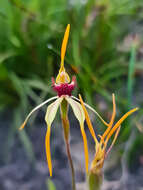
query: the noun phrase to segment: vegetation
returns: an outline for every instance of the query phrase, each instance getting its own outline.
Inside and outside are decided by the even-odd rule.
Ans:
[[[121,151],[124,156],[127,165],[133,164],[129,156],[136,153],[143,144],[142,135],[143,130],[142,121],[142,117],[143,111],[142,107],[143,103],[141,91],[143,82],[143,51],[142,53],[143,41],[142,25],[143,17],[143,4],[142,0],[131,1],[129,0],[100,0],[89,0],[85,1],[79,0],[20,0],[1,0],[0,3],[0,111],[8,110],[12,115],[12,124],[8,131],[8,140],[5,146],[5,151],[4,162],[8,162],[10,156],[8,152],[17,133],[26,151],[29,161],[35,163],[35,156],[33,150],[31,141],[29,138],[29,129],[18,132],[18,128],[22,122],[25,116],[34,105],[37,105],[55,94],[52,90],[51,77],[57,75],[60,65],[60,53],[61,43],[67,23],[71,24],[71,32],[68,45],[68,50],[65,57],[66,69],[70,75],[76,75],[78,88],[74,92],[76,96],[79,92],[89,105],[94,105],[99,113],[103,111],[105,120],[108,120],[112,112],[112,93],[115,93],[117,102],[119,106],[117,117],[119,117],[119,113],[125,114],[129,109],[137,106],[140,107],[138,114],[125,122],[125,128],[121,132],[119,138],[118,143],[126,143],[127,137],[129,140],[134,132],[135,137],[131,144],[130,148],[125,152]],[[36,118],[36,114],[30,121],[31,125]],[[97,121],[97,126],[101,125],[101,121]],[[143,155],[143,148],[139,153]]]

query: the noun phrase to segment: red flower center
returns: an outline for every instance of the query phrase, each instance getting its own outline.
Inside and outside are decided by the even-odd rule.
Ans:
[[[52,84],[54,91],[56,91],[57,92],[59,97],[63,95],[66,95],[71,96],[71,94],[74,89],[76,85],[76,79],[74,76],[71,83],[66,83],[56,84],[53,78],[52,80]]]

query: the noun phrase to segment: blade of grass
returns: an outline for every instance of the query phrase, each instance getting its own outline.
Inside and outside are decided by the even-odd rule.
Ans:
[[[135,69],[136,55],[136,46],[134,45],[132,45],[131,49],[130,58],[128,72],[128,81],[127,86],[128,92],[127,90],[128,98],[128,106],[130,107],[131,105],[133,93],[134,78]]]

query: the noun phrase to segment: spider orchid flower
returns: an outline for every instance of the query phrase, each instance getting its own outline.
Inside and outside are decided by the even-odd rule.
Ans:
[[[90,171],[97,174],[97,173],[101,173],[101,171],[103,167],[104,161],[111,150],[118,136],[121,126],[122,122],[130,115],[139,109],[137,108],[132,109],[125,114],[114,124],[114,122],[116,114],[116,110],[115,97],[113,93],[112,97],[113,103],[113,112],[109,123],[104,123],[107,127],[105,131],[102,136],[100,135],[97,136],[99,137],[98,140],[94,132],[94,130],[92,133],[94,138],[95,144],[95,148],[96,150],[94,158],[91,164],[91,168]],[[84,111],[85,116],[87,124],[89,128],[93,128],[92,124],[89,117],[88,113],[86,109],[83,101],[80,95],[79,96],[82,107]],[[107,150],[107,145],[109,140],[113,135],[114,133],[114,137],[112,142],[108,149]]]
[[[31,115],[37,110],[46,104],[52,101],[55,101],[49,105],[46,112],[45,118],[47,125],[47,130],[45,140],[46,153],[47,161],[49,169],[50,176],[52,176],[52,164],[50,146],[50,142],[51,126],[55,117],[59,107],[64,103],[62,102],[67,102],[67,104],[71,106],[72,109],[75,116],[79,122],[84,144],[85,160],[85,166],[87,173],[88,171],[88,148],[86,135],[84,130],[84,126],[85,116],[84,111],[80,103],[79,99],[71,95],[76,85],[76,79],[77,78],[73,77],[71,82],[70,83],[70,78],[66,71],[64,67],[64,59],[68,40],[70,28],[70,25],[68,24],[65,32],[62,44],[61,51],[61,60],[60,69],[55,81],[53,77],[52,80],[52,84],[53,90],[57,92],[57,96],[55,96],[45,101],[36,107],[30,112],[21,126],[20,129],[23,129]],[[86,104],[89,108],[90,110],[90,108],[91,107]]]

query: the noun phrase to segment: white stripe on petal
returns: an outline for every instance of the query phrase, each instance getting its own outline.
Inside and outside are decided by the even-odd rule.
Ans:
[[[103,123],[107,126],[109,126],[109,125],[100,115],[96,110],[84,102],[84,105],[89,109],[95,113]],[[81,101],[77,98],[73,96],[71,96],[72,98],[80,102]]]
[[[65,97],[65,98],[67,101],[71,106],[75,115],[75,116],[79,122],[82,127],[84,125],[85,117],[83,109],[81,105],[79,104],[81,103],[76,102],[76,101],[69,97]]]
[[[45,120],[47,124],[47,126],[51,126],[52,123],[56,115],[58,108],[60,105],[63,99],[63,97],[58,98],[55,102],[54,102],[47,107],[46,115],[45,116]]]
[[[53,100],[58,98],[58,96],[54,96],[56,97],[53,97],[43,102],[34,108],[28,115],[23,123],[19,129],[21,129],[19,130],[23,129],[31,115],[37,110],[49,102]]]

